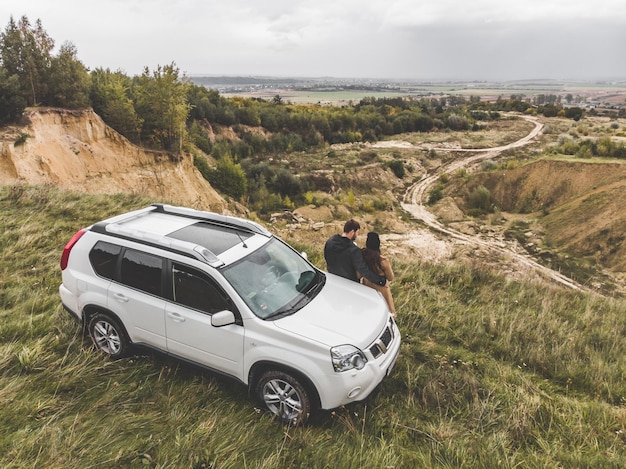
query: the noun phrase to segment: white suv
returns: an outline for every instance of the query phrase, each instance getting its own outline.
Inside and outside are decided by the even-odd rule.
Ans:
[[[383,299],[377,291],[317,269],[291,247],[259,225],[247,220],[179,207],[155,204],[146,208],[111,218],[78,231],[67,244],[61,258],[62,279],[60,294],[63,305],[88,331],[96,347],[113,358],[125,356],[132,345],[146,346],[232,377],[247,385],[251,395],[258,399],[285,424],[303,423],[314,409],[330,409],[366,398],[390,371],[399,353],[400,333]]]

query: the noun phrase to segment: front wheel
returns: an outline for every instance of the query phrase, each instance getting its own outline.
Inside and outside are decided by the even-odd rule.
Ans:
[[[260,401],[263,402],[267,409],[277,417],[282,423],[292,425],[304,424],[308,418],[311,412],[311,405],[310,398],[306,390],[297,379],[290,375],[281,371],[268,371],[263,374],[256,383],[255,394]]]
[[[126,337],[125,331],[117,321],[108,315],[103,313],[98,313],[90,320],[88,328],[92,341],[97,349],[114,359],[121,358],[127,354],[130,348],[130,343]]]

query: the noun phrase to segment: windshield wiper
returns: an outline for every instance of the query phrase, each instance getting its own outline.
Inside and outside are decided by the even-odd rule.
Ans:
[[[294,313],[309,303],[312,298],[306,294],[302,294],[294,303],[290,302],[285,305],[272,313],[263,318],[266,319],[282,317]]]
[[[269,318],[277,319],[296,312],[310,302],[319,292],[325,283],[325,276],[316,271],[314,279],[309,285],[307,290],[301,293],[301,295],[294,301],[288,303],[284,306],[264,317],[264,319],[271,319]]]

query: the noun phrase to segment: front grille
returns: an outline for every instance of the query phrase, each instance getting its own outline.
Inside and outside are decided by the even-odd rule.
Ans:
[[[384,329],[382,333],[379,337],[370,348],[370,351],[375,359],[382,354],[386,353],[389,346],[393,339],[392,322]]]

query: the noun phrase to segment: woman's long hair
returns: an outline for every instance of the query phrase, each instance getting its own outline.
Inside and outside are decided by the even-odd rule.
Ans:
[[[362,250],[365,262],[370,269],[371,270],[376,273],[383,271],[380,251],[364,247]]]

